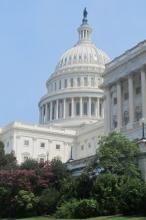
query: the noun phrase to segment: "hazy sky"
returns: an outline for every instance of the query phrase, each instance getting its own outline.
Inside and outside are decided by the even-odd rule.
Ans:
[[[53,72],[59,58],[64,51],[74,45],[78,39],[78,35],[76,31],[77,27],[81,24],[82,14],[82,10],[86,5],[88,12],[88,20],[93,29],[93,33],[92,38],[96,45],[104,50],[112,59],[123,52],[146,38],[146,0],[0,0],[0,83],[0,126],[3,126],[15,120],[25,122],[38,122],[38,101],[46,92],[45,83],[51,73]]]

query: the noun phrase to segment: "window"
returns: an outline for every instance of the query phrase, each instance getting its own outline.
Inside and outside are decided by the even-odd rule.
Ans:
[[[83,104],[83,114],[86,115],[87,115],[88,108],[88,104],[89,103],[85,102]]]
[[[128,100],[128,93],[125,93],[124,96],[124,100]]]
[[[100,103],[99,110],[99,114],[101,118],[102,115],[102,104]]]
[[[88,81],[87,77],[84,77],[84,86],[88,86]]]
[[[94,87],[95,86],[95,82],[94,78],[91,78],[91,86]]]
[[[91,144],[89,142],[88,144],[88,148],[91,148]]]
[[[77,78],[77,86],[79,87],[81,83],[80,80],[80,78]]]
[[[54,89],[56,92],[56,81],[54,84]]]
[[[95,115],[95,103],[93,101],[91,104],[91,115]]]
[[[136,90],[136,95],[140,94],[141,92],[141,87],[137,87]]]
[[[64,87],[67,88],[67,79],[65,79],[64,83]]]
[[[73,87],[73,78],[71,78],[70,81],[70,86]]]
[[[24,145],[27,146],[29,145],[29,140],[24,140]]]
[[[76,104],[76,114],[77,116],[80,115],[80,103],[78,101]]]
[[[56,149],[59,150],[60,150],[60,145],[58,144],[56,144]]]
[[[71,102],[69,102],[68,107],[68,115],[71,116]]]
[[[9,142],[7,142],[6,146],[9,147]]]
[[[84,150],[84,145],[82,145],[81,148],[81,150]]]
[[[44,163],[45,161],[45,159],[44,158],[40,158],[39,162],[40,160],[40,163]]]
[[[117,103],[117,98],[115,96],[113,100],[115,106]]]
[[[23,159],[25,161],[29,159],[29,157],[28,156],[24,156]]]
[[[40,145],[41,148],[45,148],[45,143],[42,142]]]
[[[61,89],[61,79],[59,82],[59,89]]]

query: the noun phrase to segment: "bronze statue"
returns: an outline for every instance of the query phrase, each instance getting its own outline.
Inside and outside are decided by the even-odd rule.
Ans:
[[[83,15],[84,19],[86,19],[88,14],[87,10],[85,9],[87,8],[84,8]]]

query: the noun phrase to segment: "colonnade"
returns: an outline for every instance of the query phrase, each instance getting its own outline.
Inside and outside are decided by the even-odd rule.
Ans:
[[[40,109],[40,123],[46,123],[50,121],[61,119],[65,119],[69,117],[71,118],[78,117],[90,117],[103,118],[103,102],[101,98],[87,97],[70,97],[72,98],[68,98],[58,99],[47,102],[41,106],[40,105],[39,111]]]
[[[128,125],[131,129],[133,126],[133,124],[135,120],[135,114],[134,103],[135,95],[134,86],[134,82],[133,78],[134,74],[140,74],[141,84],[140,82],[141,90],[141,95],[142,113],[142,117],[146,119],[146,73],[143,67],[139,72],[135,73],[129,73],[131,74],[127,75],[128,87],[128,102],[129,120]],[[109,132],[112,130],[112,125],[111,127],[112,119],[112,113],[111,111],[112,107],[111,92],[110,88],[112,87],[106,87],[105,92],[105,121],[106,131]],[[117,100],[117,129],[120,130],[123,125],[122,120],[123,116],[122,109],[122,98],[123,100],[122,93],[122,79],[120,79],[116,82]]]

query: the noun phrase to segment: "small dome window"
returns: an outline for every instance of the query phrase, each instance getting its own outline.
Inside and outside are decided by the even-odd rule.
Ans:
[[[81,53],[79,56],[79,61],[83,60],[82,59]]]

